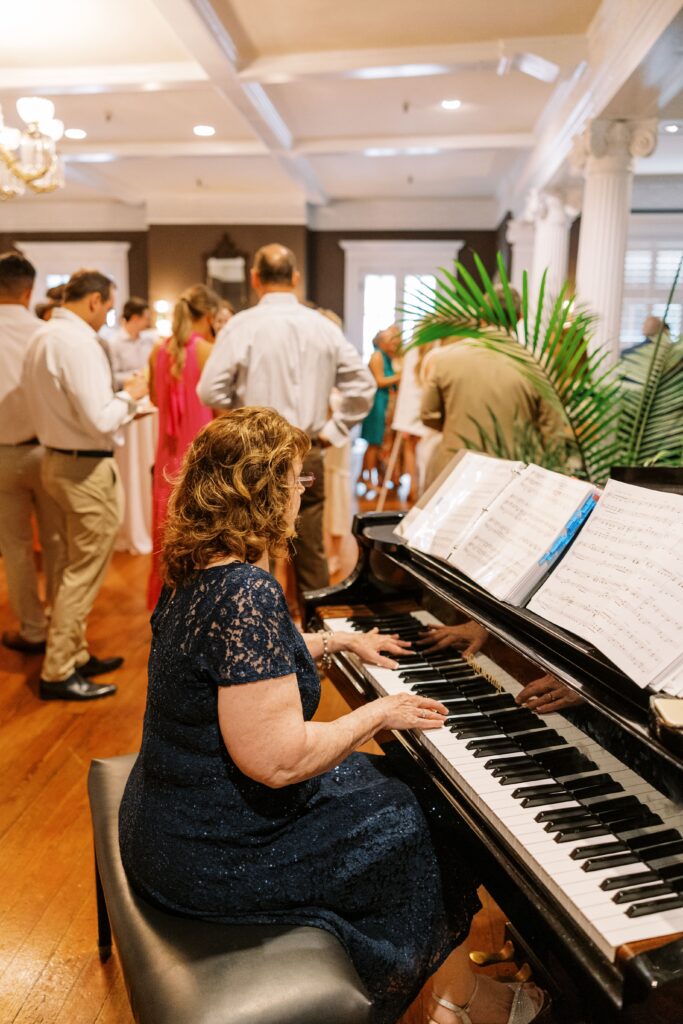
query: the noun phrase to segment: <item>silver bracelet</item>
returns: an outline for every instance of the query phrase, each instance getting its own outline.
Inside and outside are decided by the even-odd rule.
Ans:
[[[332,657],[330,649],[329,636],[327,631],[323,631],[321,635],[323,650],[321,661],[321,668],[326,672],[331,667]]]

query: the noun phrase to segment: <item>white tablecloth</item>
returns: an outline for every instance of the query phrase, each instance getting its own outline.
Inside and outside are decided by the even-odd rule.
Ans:
[[[155,457],[158,425],[158,417],[155,409],[151,413],[132,421],[123,428],[125,439],[124,445],[116,449],[115,457],[120,473],[125,495],[124,519],[117,540],[116,549],[138,554],[149,554],[152,550],[152,469]]]

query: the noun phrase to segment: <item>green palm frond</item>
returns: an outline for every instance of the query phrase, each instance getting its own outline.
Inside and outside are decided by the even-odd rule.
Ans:
[[[636,351],[623,357],[619,366],[623,388],[622,411],[619,423],[618,436],[622,450],[623,465],[663,464],[683,466],[683,342],[673,343],[662,326],[655,341],[641,346]],[[683,265],[682,258],[671,286],[663,319],[664,323],[678,283]]]
[[[527,274],[523,278],[522,299],[523,345],[518,340],[514,304],[502,257],[498,254],[498,269],[504,301],[497,296],[493,283],[480,258],[475,253],[474,261],[479,281],[458,261],[454,273],[442,268],[432,289],[424,287],[404,313],[417,323],[412,343],[419,345],[442,338],[467,337],[511,360],[542,397],[558,411],[569,428],[579,463],[578,473],[596,482],[605,481],[611,467],[618,459],[617,426],[621,388],[618,377],[608,369],[605,354],[588,351],[595,318],[584,311],[572,312],[566,286],[552,304],[546,303],[546,279],[544,274],[537,298],[530,298]]]
[[[674,343],[663,335],[654,342],[623,358],[618,366],[623,376],[623,393],[618,433],[624,465],[683,465],[683,342]]]
[[[547,469],[562,473],[574,473],[567,442],[563,439],[548,443],[537,426],[525,419],[517,419],[514,424],[510,442],[506,439],[500,424],[492,409],[487,406],[487,411],[491,421],[490,432],[480,423],[469,417],[478,436],[476,442],[460,434],[460,439],[464,447],[469,450],[484,452],[498,458],[535,464]]]

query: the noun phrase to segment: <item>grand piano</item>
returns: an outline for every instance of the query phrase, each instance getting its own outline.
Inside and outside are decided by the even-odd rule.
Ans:
[[[342,584],[305,595],[304,626],[308,629],[366,629],[375,627],[413,639],[426,624],[474,621],[487,629],[488,639],[479,653],[466,659],[453,649],[431,657],[409,654],[395,671],[362,665],[353,655],[335,654],[328,675],[352,705],[406,688],[439,697],[449,708],[448,726],[438,731],[396,734],[416,765],[448,800],[461,836],[463,824],[484,885],[508,918],[518,952],[533,966],[535,979],[554,994],[555,1017],[567,1023],[683,1024],[683,760],[651,726],[647,694],[589,645],[528,611],[498,601],[442,561],[408,548],[394,532],[402,513],[369,513],[355,517],[353,531],[359,545],[359,560],[353,573]],[[570,710],[541,716],[514,703],[520,687],[548,672],[581,698]]]

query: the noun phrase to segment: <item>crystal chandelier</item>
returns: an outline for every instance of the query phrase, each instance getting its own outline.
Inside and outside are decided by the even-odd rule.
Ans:
[[[64,186],[64,179],[62,162],[56,151],[56,143],[61,139],[64,129],[63,123],[54,117],[54,105],[50,100],[37,97],[23,97],[16,102],[17,112],[25,126],[20,129],[5,126],[0,106],[0,200],[12,198],[23,195],[27,188],[34,193],[45,193],[54,191]]]

